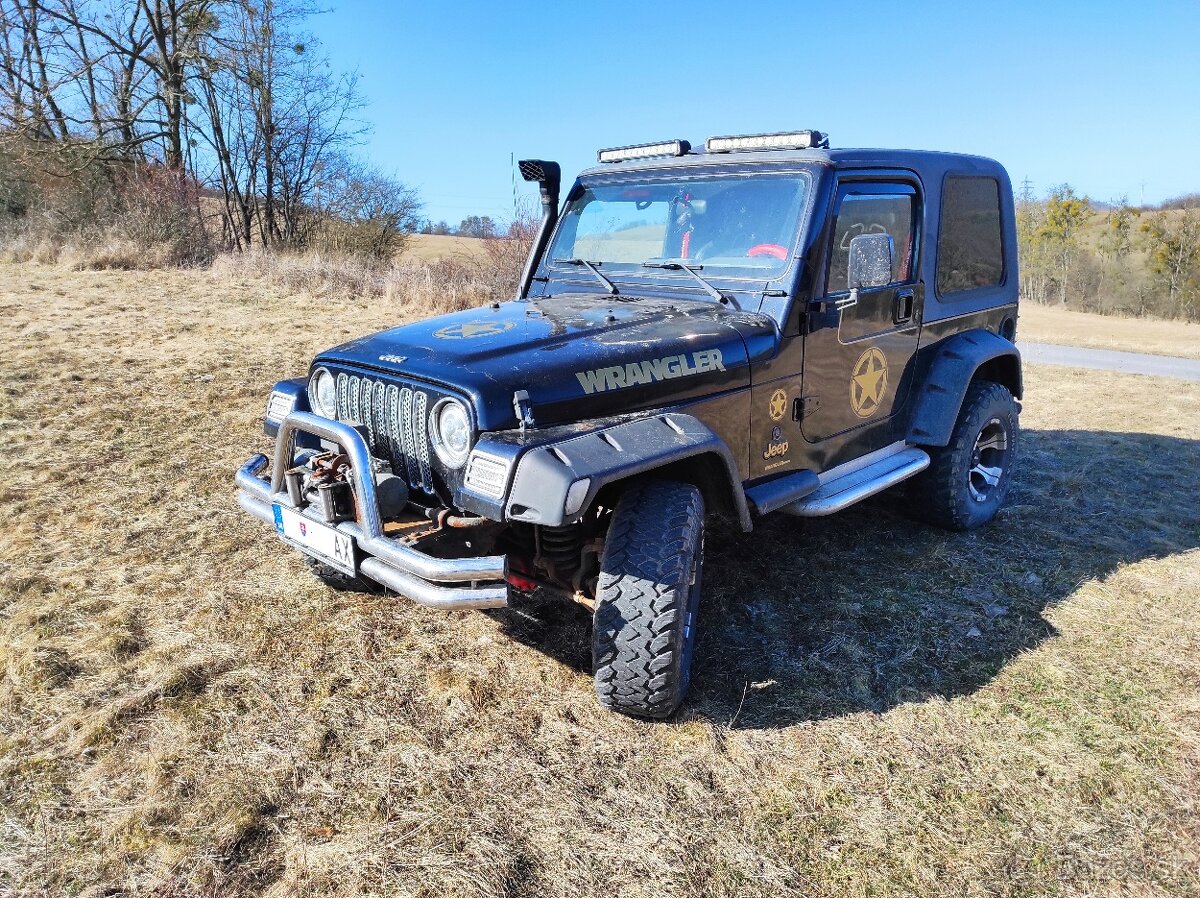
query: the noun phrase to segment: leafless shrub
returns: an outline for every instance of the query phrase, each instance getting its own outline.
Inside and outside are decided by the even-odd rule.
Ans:
[[[360,162],[339,157],[328,166],[319,201],[306,211],[302,219],[300,242],[319,253],[342,255],[376,261],[393,259],[403,252],[409,236],[418,224],[421,204],[416,191]]]
[[[153,250],[164,264],[192,265],[205,263],[212,260],[213,248],[200,211],[200,184],[180,173],[158,166],[142,166],[134,169],[120,186],[120,210],[112,228],[129,243],[144,250]]]
[[[0,237],[7,258],[53,263],[67,252],[72,267],[130,268],[204,264],[212,258],[212,245],[200,211],[200,188],[197,182],[180,172],[158,165],[125,162],[104,158],[93,144],[42,143],[12,134],[0,138]]]
[[[504,235],[485,239],[484,244],[485,253],[479,264],[481,279],[487,283],[490,298],[511,297],[517,288],[520,274],[540,227],[540,220],[531,208],[527,206],[519,209]]]

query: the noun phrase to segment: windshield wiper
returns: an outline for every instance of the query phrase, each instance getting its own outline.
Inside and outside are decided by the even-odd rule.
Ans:
[[[737,303],[723,293],[698,272],[704,269],[702,265],[689,265],[685,263],[674,261],[647,261],[642,263],[642,267],[653,268],[675,271],[680,270],[685,271],[690,275],[715,299],[723,303],[728,303],[732,302],[735,307],[741,309]]]
[[[586,267],[598,280],[602,282],[611,295],[617,295],[619,291],[615,284],[599,271],[596,263],[580,258],[563,258],[561,259],[552,259],[552,263]]]

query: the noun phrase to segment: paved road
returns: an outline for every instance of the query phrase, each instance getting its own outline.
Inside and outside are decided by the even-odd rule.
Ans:
[[[1084,348],[1020,341],[1018,345],[1024,360],[1031,363],[1070,366],[1200,381],[1200,361],[1175,357]]]

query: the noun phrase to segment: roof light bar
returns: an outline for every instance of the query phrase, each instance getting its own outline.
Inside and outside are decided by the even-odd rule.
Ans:
[[[802,131],[747,135],[711,137],[707,139],[705,146],[708,153],[718,153],[742,150],[789,149],[828,148],[828,135],[818,131],[806,130]]]
[[[600,150],[597,154],[598,162],[603,163],[619,162],[634,159],[667,156],[683,156],[691,150],[691,144],[685,140],[673,140],[646,144],[604,149]]]

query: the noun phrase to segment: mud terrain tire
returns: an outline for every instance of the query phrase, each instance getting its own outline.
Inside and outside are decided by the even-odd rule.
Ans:
[[[992,520],[1002,506],[1011,482],[1019,437],[1018,407],[1010,391],[1002,385],[986,381],[976,381],[970,384],[948,445],[927,449],[931,457],[930,467],[909,481],[908,493],[909,507],[914,517],[945,529],[963,531],[983,526]]]
[[[612,710],[639,717],[662,718],[671,714],[683,700],[688,688],[701,586],[704,522],[704,503],[700,491],[690,484],[651,480],[634,485],[618,501],[605,543],[598,586],[593,631],[593,664],[596,693],[601,704]]]

